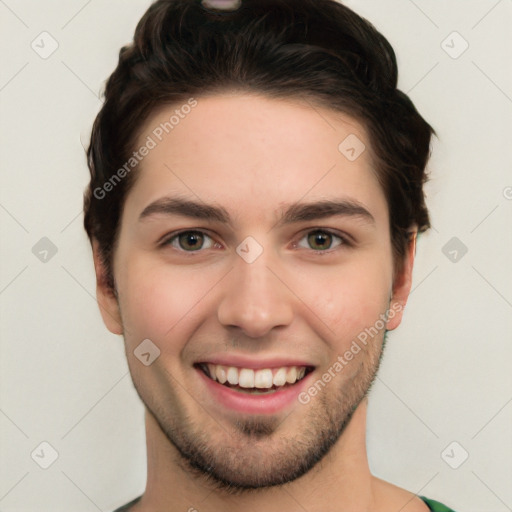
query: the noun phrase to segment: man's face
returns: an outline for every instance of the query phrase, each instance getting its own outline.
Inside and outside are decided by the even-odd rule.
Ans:
[[[180,105],[159,110],[145,125],[136,148],[146,143],[148,134],[158,143],[140,163],[137,182],[126,198],[114,262],[119,305],[110,297],[110,315],[103,314],[112,331],[124,334],[127,357],[135,387],[146,406],[193,472],[209,474],[219,486],[260,487],[291,481],[309,471],[336,442],[355,409],[368,390],[379,364],[385,328],[379,319],[389,309],[392,292],[405,293],[392,283],[393,266],[386,199],[371,168],[369,145],[364,129],[349,117],[303,103],[271,99],[255,95],[227,94],[203,98],[159,143],[153,133]],[[147,208],[163,198],[184,200],[220,209],[229,222],[211,215],[201,218],[179,212],[179,208]],[[343,202],[359,208],[342,208],[339,214],[283,215],[293,204],[296,208],[321,201]],[[332,367],[365,329],[379,329],[339,371]],[[161,351],[154,363],[145,366],[133,351],[147,338]],[[367,147],[354,161],[351,148],[337,149],[342,141],[355,134]],[[331,379],[310,395],[307,390],[330,370]],[[294,381],[294,365],[302,379],[282,387],[283,378]],[[396,313],[386,329],[396,328],[402,315]],[[254,394],[254,387],[276,383],[277,389],[258,388],[264,394]],[[220,383],[226,374],[240,384]],[[123,329],[117,331],[111,318],[117,316]]]

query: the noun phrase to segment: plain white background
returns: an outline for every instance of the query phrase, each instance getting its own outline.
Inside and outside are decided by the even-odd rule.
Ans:
[[[131,40],[137,21],[151,2],[144,0],[46,0],[0,0],[2,59],[0,71],[1,169],[0,211],[2,254],[0,274],[1,352],[0,429],[1,433],[0,508],[3,512],[90,512],[111,510],[142,493],[146,479],[143,410],[129,378],[121,337],[111,335],[103,326],[95,300],[95,282],[90,248],[82,226],[82,195],[89,178],[84,153],[93,120],[101,105],[99,93],[116,64],[119,48]],[[391,334],[379,377],[370,395],[368,445],[371,468],[376,475],[418,493],[443,502],[461,512],[504,512],[512,509],[512,380],[510,369],[512,328],[512,174],[511,170],[512,100],[512,49],[508,35],[512,20],[511,0],[454,0],[442,3],[431,0],[352,0],[346,4],[374,23],[395,47],[400,67],[400,85],[437,132],[427,193],[434,228],[419,239],[412,294],[401,327]],[[55,247],[42,262],[39,242],[45,236]],[[39,466],[53,454],[46,441],[59,455],[47,470]],[[59,44],[53,54],[43,59],[39,53],[51,50],[52,38]]]

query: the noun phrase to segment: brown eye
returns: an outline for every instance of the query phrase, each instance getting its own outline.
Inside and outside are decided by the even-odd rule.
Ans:
[[[327,230],[317,229],[307,233],[298,243],[298,247],[312,249],[317,252],[325,252],[330,249],[340,246],[346,245],[350,245],[345,238],[340,235],[335,234]],[[305,240],[305,245],[302,241]]]
[[[203,235],[198,232],[186,232],[179,235],[178,238],[180,247],[186,250],[196,250],[201,248],[203,244],[204,240]]]
[[[324,232],[320,231],[316,231],[308,234],[308,242],[313,250],[322,250],[331,248],[332,240],[333,236],[329,233]]]
[[[200,231],[184,231],[168,239],[163,245],[170,245],[175,248],[187,252],[197,252],[202,249],[207,248],[211,248],[213,244],[212,238]]]

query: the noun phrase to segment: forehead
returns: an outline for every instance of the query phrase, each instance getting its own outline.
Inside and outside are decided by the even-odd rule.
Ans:
[[[346,197],[366,205],[376,218],[384,216],[383,223],[387,222],[387,209],[385,199],[373,169],[369,143],[366,132],[358,122],[348,116],[314,105],[308,101],[273,99],[253,94],[228,93],[198,98],[191,102],[162,107],[150,116],[141,129],[136,147],[152,146],[137,168],[137,180],[126,200],[126,209],[140,212],[149,203],[165,195],[178,195],[224,205],[235,217],[249,211],[254,222],[263,222],[282,205],[300,201]]]

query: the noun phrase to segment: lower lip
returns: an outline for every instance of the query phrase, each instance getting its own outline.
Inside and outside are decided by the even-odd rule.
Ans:
[[[284,410],[293,404],[298,402],[298,396],[307,386],[314,372],[312,372],[305,376],[303,379],[291,386],[286,387],[268,394],[252,394],[241,392],[223,385],[207,377],[201,369],[196,369],[209,391],[216,401],[225,407],[242,413],[257,414],[273,414]]]

